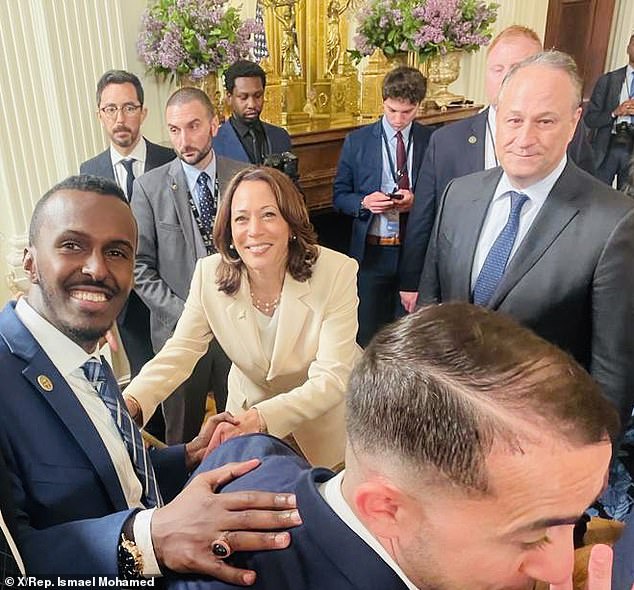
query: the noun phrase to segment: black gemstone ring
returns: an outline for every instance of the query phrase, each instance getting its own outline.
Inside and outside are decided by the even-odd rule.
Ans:
[[[211,550],[212,554],[220,559],[224,559],[230,556],[232,552],[232,550],[224,533],[218,538],[211,543]]]

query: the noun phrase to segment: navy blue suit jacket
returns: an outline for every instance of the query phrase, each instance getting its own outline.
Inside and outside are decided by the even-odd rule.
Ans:
[[[359,262],[363,259],[367,234],[373,215],[369,210],[361,209],[360,203],[364,196],[381,190],[382,172],[382,152],[381,119],[374,123],[356,130],[348,134],[343,145],[334,182],[333,202],[335,209],[354,218],[349,255]],[[420,200],[419,208],[429,214],[433,225],[433,203],[429,202],[421,192],[421,182],[419,170],[432,132],[428,128],[415,122],[412,126],[413,139],[412,172],[410,180],[411,189],[414,194],[415,203]],[[409,232],[409,220],[406,225]]]
[[[78,399],[37,342],[15,314],[14,303],[9,303],[0,314],[0,451],[5,459],[16,507],[16,540],[23,554],[26,569],[31,574],[64,574],[68,575],[117,574],[117,546],[122,526],[130,513],[113,464],[100,436]],[[186,477],[183,446],[153,453],[153,461],[164,498],[168,501],[181,489]],[[52,389],[46,388],[46,377],[52,385]]]
[[[400,270],[400,288],[404,291],[417,291],[429,239],[431,234],[436,208],[445,189],[452,180],[485,169],[485,143],[488,108],[476,115],[442,127],[433,133],[421,167],[419,182],[420,188],[410,214]],[[568,148],[568,155],[579,167],[594,175],[593,155],[583,124],[579,123]],[[430,203],[435,207],[430,216]]]
[[[596,168],[600,166],[608,152],[614,120],[611,115],[620,103],[620,95],[626,73],[626,66],[600,76],[597,81],[586,109],[584,120],[586,124],[592,131],[592,147],[594,151]]]
[[[612,590],[630,590],[634,584],[634,511],[629,514],[625,522],[626,527],[622,537],[616,544],[614,548],[614,562],[613,571]]]
[[[337,517],[320,495],[317,486],[332,477],[332,472],[321,468],[313,469],[283,442],[267,435],[256,434],[232,438],[209,456],[199,469],[209,470],[232,461],[241,461],[256,457],[263,462],[258,468],[225,486],[222,491],[255,490],[295,493],[304,524],[290,531],[292,539],[290,547],[285,550],[236,554],[232,562],[242,567],[253,569],[257,572],[257,580],[251,588],[259,590],[366,590],[375,588],[382,590],[405,590],[406,586],[391,568],[363,541]],[[239,587],[213,580],[192,577],[173,581],[168,585],[171,590],[216,590]]]
[[[235,160],[249,163],[249,158],[237,134],[228,119],[221,125],[217,134],[213,141],[213,147],[216,154],[222,156]],[[288,133],[284,128],[272,125],[262,121],[270,147],[270,153],[280,153],[292,150],[291,139]]]

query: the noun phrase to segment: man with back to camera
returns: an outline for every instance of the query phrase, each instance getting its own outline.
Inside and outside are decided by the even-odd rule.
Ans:
[[[628,169],[634,141],[634,34],[631,35],[627,49],[629,61],[626,66],[602,75],[597,81],[585,112],[584,121],[593,133],[592,142],[597,170],[597,177],[611,186],[616,175],[618,190],[623,189],[627,181]]]
[[[144,92],[139,78],[134,74],[120,70],[109,70],[98,80],[96,93],[97,105],[97,115],[110,142],[109,148],[93,158],[82,163],[80,167],[80,174],[91,174],[114,180],[124,191],[129,201],[132,195],[133,182],[135,178],[152,169],[173,160],[175,156],[173,150],[151,142],[141,135],[141,126],[147,115],[147,109],[144,105]],[[129,300],[117,322],[122,340],[130,365],[132,378],[136,375],[144,364],[154,356],[150,334],[150,314],[148,309],[135,292],[131,291]]]
[[[235,556],[235,565],[255,567],[259,573],[255,588],[270,590],[433,590],[530,590],[537,579],[552,584],[553,590],[567,590],[573,567],[573,527],[577,519],[603,490],[611,454],[610,437],[619,432],[618,416],[589,375],[567,354],[501,314],[462,302],[424,308],[384,328],[377,334],[354,369],[347,393],[347,439],[345,471],[335,475],[327,469],[312,469],[282,442],[264,435],[250,435],[229,440],[202,463],[201,470],[224,461],[255,455],[262,459],[262,467],[223,489],[268,489],[276,485],[295,492],[304,523],[292,531],[289,549],[268,554],[254,552]],[[219,590],[229,586],[206,579],[172,582],[171,590]],[[603,590],[610,587],[593,584],[592,589]]]
[[[408,223],[408,214],[420,189],[419,170],[431,131],[415,121],[418,107],[426,92],[426,81],[418,69],[407,67],[399,67],[386,74],[382,84],[383,115],[377,122],[353,131],[347,135],[343,145],[333,186],[333,205],[338,211],[353,217],[349,255],[359,262],[358,284],[359,300],[359,330],[357,340],[361,346],[366,346],[376,331],[383,325],[390,322],[402,313],[398,290],[398,274],[403,240]]]
[[[634,274],[630,272],[634,251],[634,202],[578,168],[565,154],[580,115],[581,83],[572,57],[552,50],[534,55],[514,67],[505,78],[498,97],[496,145],[501,167],[452,180],[443,195],[427,254],[419,289],[420,303],[468,301],[507,313],[574,356],[593,376],[618,411],[624,426],[628,424],[634,400],[634,366],[631,362],[634,334],[630,328],[634,312]]]
[[[123,191],[111,180],[93,176],[67,178],[47,192],[34,209],[29,231],[29,245],[24,254],[24,269],[31,283],[28,295],[8,304],[0,314],[0,396],[0,453],[5,461],[16,510],[13,530],[29,575],[117,575],[126,579],[160,575],[164,570],[205,572],[239,584],[249,584],[256,574],[228,567],[210,553],[209,542],[226,530],[241,547],[279,548],[288,545],[288,535],[243,533],[239,530],[266,530],[283,528],[297,521],[293,498],[280,495],[238,495],[224,501],[214,494],[215,487],[257,466],[257,461],[228,465],[206,476],[193,478],[187,489],[180,493],[187,476],[199,463],[216,424],[228,415],[210,420],[191,443],[147,453],[128,413],[107,361],[98,355],[98,342],[116,319],[132,287],[137,228]]]
[[[135,289],[150,310],[153,350],[158,351],[172,334],[183,309],[197,260],[214,252],[212,233],[218,203],[226,185],[243,164],[215,154],[213,141],[218,129],[218,120],[212,104],[207,95],[199,89],[186,87],[175,91],[167,101],[165,113],[169,136],[178,158],[147,173],[135,181],[131,206],[139,228],[139,244],[135,268]],[[191,439],[197,433],[204,418],[207,393],[213,390],[217,411],[224,411],[227,395],[227,378],[231,363],[215,338],[206,354],[200,359],[190,378],[163,403],[166,426],[166,441],[171,444]]]
[[[291,150],[291,140],[287,131],[280,127],[261,121],[260,117],[264,104],[266,77],[264,70],[256,63],[246,60],[239,60],[228,68],[224,75],[227,101],[232,109],[232,116],[221,125],[214,141],[214,149],[217,155],[253,164],[262,164],[268,155],[282,153]]]
[[[512,25],[499,33],[487,48],[485,85],[488,107],[476,115],[442,127],[433,134],[421,168],[420,193],[410,213],[409,229],[405,243],[400,275],[400,294],[403,305],[407,311],[413,311],[416,305],[418,286],[437,206],[446,187],[452,179],[499,166],[500,162],[495,153],[495,120],[497,95],[505,75],[512,66],[542,50],[542,43],[538,35],[532,29],[518,25]],[[584,124],[579,123],[568,147],[568,156],[579,166],[593,175],[594,171],[592,150],[585,136]]]

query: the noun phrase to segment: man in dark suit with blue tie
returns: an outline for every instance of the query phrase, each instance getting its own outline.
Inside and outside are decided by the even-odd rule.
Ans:
[[[553,584],[552,590],[568,589],[573,567],[573,523],[602,490],[611,454],[610,438],[618,431],[618,417],[588,374],[568,355],[509,318],[473,305],[461,303],[427,307],[390,325],[377,334],[354,369],[347,392],[347,440],[345,470],[335,475],[326,469],[312,469],[283,442],[261,434],[236,437],[220,447],[201,465],[201,469],[251,456],[261,457],[262,467],[225,486],[223,491],[279,488],[295,492],[303,524],[292,531],[290,548],[267,554],[255,552],[232,556],[236,565],[256,568],[259,573],[254,589],[263,590],[410,590],[417,589],[468,590],[533,588],[536,580]],[[220,590],[230,586],[207,579],[193,579],[170,584],[170,590]]]
[[[604,395],[619,412],[624,429],[629,424],[634,402],[634,332],[631,328],[634,317],[634,201],[578,168],[566,155],[566,148],[581,114],[581,83],[573,60],[569,55],[555,51],[536,54],[515,66],[505,78],[498,98],[496,143],[500,167],[453,180],[443,194],[428,250],[419,289],[419,303],[443,303],[459,300],[472,302],[508,314],[575,357],[601,385]]]
[[[217,155],[252,164],[262,164],[267,156],[291,151],[291,140],[287,131],[283,128],[261,121],[260,116],[263,108],[266,83],[266,74],[258,64],[247,60],[239,60],[228,68],[224,75],[227,100],[232,110],[232,116],[221,125],[214,140],[214,149]]]
[[[401,260],[401,248],[408,225],[408,213],[419,196],[420,179],[419,171],[431,132],[415,121],[419,104],[426,92],[426,81],[417,69],[406,67],[399,67],[388,73],[383,82],[383,116],[376,122],[352,132],[345,138],[334,182],[333,203],[336,210],[353,217],[352,232],[349,255],[358,261],[359,321],[358,342],[364,347],[381,326],[392,321],[402,313],[398,290],[398,271]]]
[[[597,170],[597,177],[611,186],[616,175],[618,190],[622,189],[626,183],[630,158],[634,141],[634,33],[630,38],[627,50],[629,62],[626,66],[607,73],[600,77],[596,84],[586,110],[584,119],[586,124],[593,132],[592,142]]]
[[[110,143],[109,148],[93,158],[81,163],[80,173],[95,175],[114,180],[124,191],[128,199],[131,199],[133,182],[136,177],[152,169],[160,166],[174,159],[175,155],[172,149],[152,143],[141,135],[141,126],[147,114],[147,109],[144,105],[144,92],[140,81],[136,75],[122,70],[109,70],[101,77],[97,85],[97,114]],[[133,290],[118,322],[119,331],[130,365],[131,377],[135,376],[146,362],[154,356],[150,335],[150,314],[148,308]]]
[[[180,492],[188,474],[199,464],[218,420],[210,420],[193,442],[148,453],[126,408],[107,361],[99,353],[98,342],[118,316],[132,286],[137,234],[136,224],[122,190],[110,180],[92,176],[71,177],[52,188],[35,206],[23,266],[31,284],[27,296],[8,304],[0,314],[0,452],[5,460],[16,511],[14,532],[30,575],[117,575],[127,578],[160,575],[162,571],[203,572],[237,583],[247,583],[255,577],[253,572],[238,571],[210,555],[209,540],[228,530],[231,541],[250,549],[252,543],[272,549],[288,545],[288,535],[242,534],[243,529],[269,530],[283,528],[297,522],[293,499],[286,496],[235,496],[227,501],[213,494],[217,486],[257,466],[257,462],[227,465],[220,470],[191,480],[186,490]]]
[[[434,219],[436,207],[446,187],[453,179],[476,172],[497,167],[499,162],[495,152],[495,104],[502,80],[512,66],[542,50],[542,44],[538,35],[530,28],[519,25],[512,25],[499,33],[487,49],[485,88],[489,106],[476,115],[442,127],[432,135],[420,172],[420,195],[416,200],[410,213],[409,228],[404,246],[400,277],[401,300],[406,310],[411,311],[415,308],[419,281]],[[594,170],[592,149],[586,138],[584,124],[579,124],[568,147],[568,155],[578,166],[592,174]]]

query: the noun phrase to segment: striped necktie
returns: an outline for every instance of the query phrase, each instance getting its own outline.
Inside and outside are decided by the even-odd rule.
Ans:
[[[141,433],[128,412],[119,391],[118,386],[104,358],[101,357],[102,363],[92,358],[81,366],[87,379],[95,389],[110,412],[115,423],[125,443],[136,473],[143,487],[142,502],[146,508],[150,508],[163,505],[150,457],[144,445]]]
[[[131,201],[132,195],[133,185],[135,178],[133,167],[135,160],[134,158],[120,160],[127,173],[126,189],[128,201]]]
[[[511,204],[509,216],[506,224],[496,239],[488,253],[474,287],[473,296],[473,302],[478,305],[486,306],[493,295],[505,271],[512,250],[518,234],[521,209],[528,199],[527,195],[513,191],[509,191],[511,198]]]

